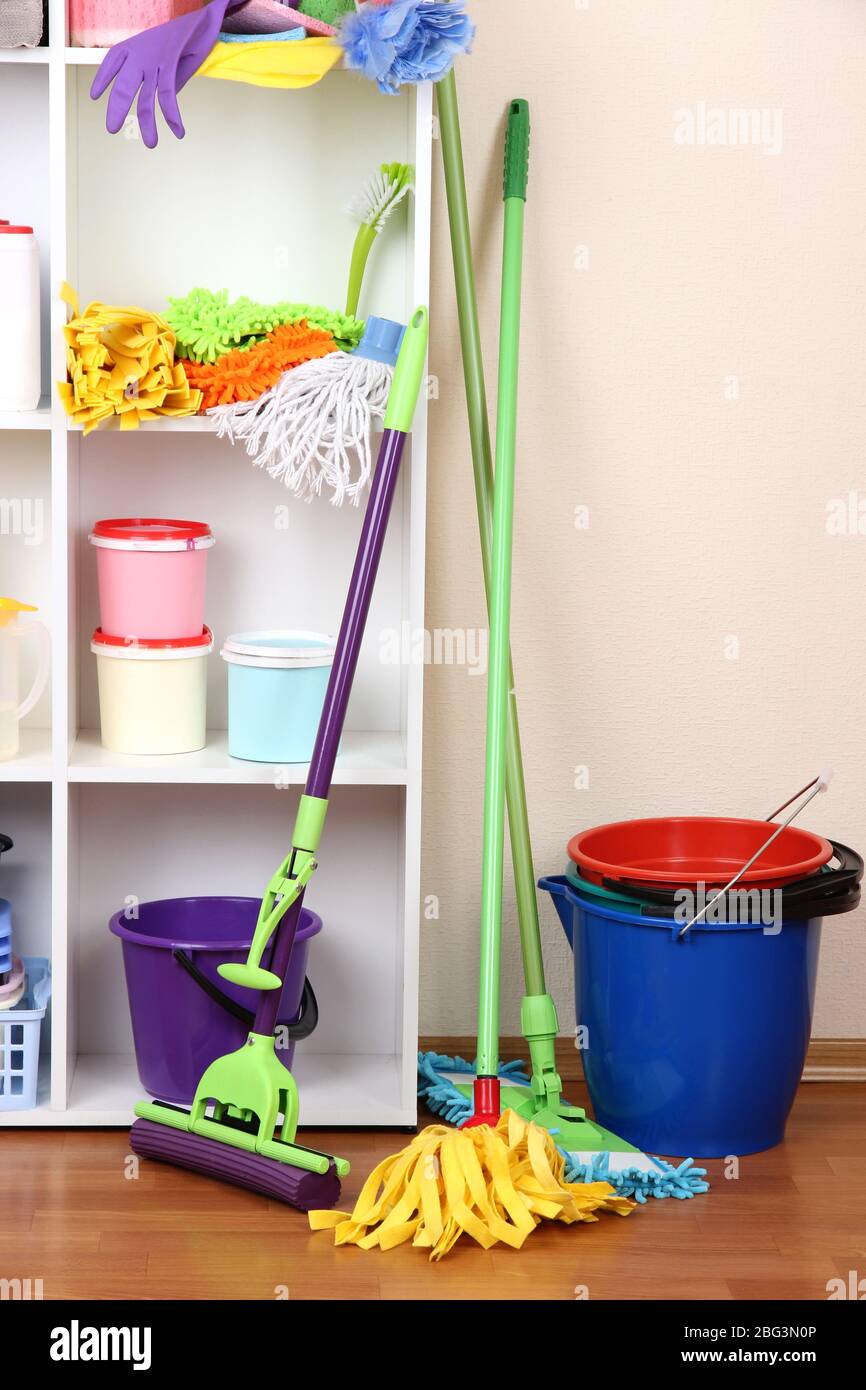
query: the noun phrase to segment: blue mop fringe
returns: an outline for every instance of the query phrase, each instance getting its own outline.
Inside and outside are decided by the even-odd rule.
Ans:
[[[475,1073],[475,1062],[470,1063],[459,1057],[451,1057],[433,1052],[418,1052],[418,1098],[423,1101],[431,1111],[451,1125],[458,1126],[474,1113],[473,1103],[470,1097],[464,1096],[442,1072],[457,1072],[473,1077]],[[530,1079],[519,1060],[499,1066],[499,1079],[516,1084],[528,1084]]]
[[[606,1152],[595,1153],[590,1161],[584,1162],[575,1154],[559,1149],[566,1161],[565,1181],[590,1183],[601,1181],[608,1182],[620,1195],[629,1197],[643,1205],[650,1197],[661,1199],[669,1197],[684,1200],[708,1191],[707,1169],[696,1167],[692,1158],[685,1159],[676,1167],[661,1158],[647,1155],[659,1171],[653,1172],[634,1167],[613,1172],[609,1172],[610,1154]]]
[[[636,1167],[610,1172],[610,1153],[598,1152],[586,1163],[564,1149],[559,1149],[566,1162],[564,1177],[567,1182],[607,1182],[620,1194],[645,1205],[650,1197],[661,1199],[669,1197],[684,1200],[708,1191],[707,1169],[696,1167],[692,1158],[685,1159],[676,1167],[660,1157],[649,1156],[658,1171],[645,1171]],[[457,1072],[469,1076],[474,1075],[475,1065],[461,1058],[430,1052],[418,1052],[418,1096],[432,1112],[450,1124],[458,1126],[473,1113],[472,1100],[461,1093],[442,1072]],[[528,1084],[530,1079],[519,1060],[502,1065],[498,1073],[501,1080],[518,1084]]]

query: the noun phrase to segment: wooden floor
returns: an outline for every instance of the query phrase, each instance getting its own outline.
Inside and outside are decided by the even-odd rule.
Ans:
[[[388,1254],[333,1248],[328,1233],[311,1234],[303,1215],[241,1191],[155,1163],[143,1162],[137,1179],[126,1176],[129,1147],[125,1131],[4,1131],[0,1136],[0,1278],[42,1279],[45,1299],[273,1299],[283,1287],[291,1299],[575,1299],[575,1290],[585,1286],[591,1299],[773,1299],[826,1300],[828,1279],[866,1276],[866,1085],[813,1084],[802,1086],[783,1147],[742,1160],[739,1179],[725,1179],[721,1162],[711,1162],[712,1191],[691,1201],[657,1201],[625,1218],[603,1217],[597,1224],[569,1227],[543,1224],[519,1253],[498,1246],[487,1253],[466,1240],[441,1264],[432,1267],[421,1252],[404,1247]],[[379,1132],[329,1134],[306,1131],[306,1141],[320,1148],[336,1148],[354,1163],[343,1193],[350,1204],[373,1162],[407,1143],[407,1135]]]

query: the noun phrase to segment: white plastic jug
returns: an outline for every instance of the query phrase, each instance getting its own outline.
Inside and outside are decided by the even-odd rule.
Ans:
[[[0,372],[0,409],[11,411],[31,411],[38,406],[41,390],[41,358],[39,263],[38,245],[32,227],[0,223]]]
[[[50,659],[50,640],[47,628],[39,621],[19,622],[19,614],[38,611],[33,607],[8,598],[0,598],[0,760],[8,760],[15,757],[19,750],[19,722],[32,710],[44,691],[48,678]],[[19,662],[21,643],[29,638],[36,639],[38,646],[36,673],[29,693],[23,701],[19,700]]]

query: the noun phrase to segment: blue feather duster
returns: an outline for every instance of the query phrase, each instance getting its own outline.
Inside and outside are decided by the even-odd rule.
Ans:
[[[356,13],[348,15],[340,30],[340,41],[345,51],[347,64],[377,83],[382,92],[393,96],[403,84],[416,84],[428,80],[437,82],[448,74],[457,55],[470,51],[475,29],[465,10],[464,0],[393,0],[390,4],[367,5]]]

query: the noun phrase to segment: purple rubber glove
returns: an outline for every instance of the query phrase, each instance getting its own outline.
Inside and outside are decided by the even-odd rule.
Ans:
[[[155,148],[158,142],[156,115],[157,99],[169,129],[180,140],[186,133],[177,102],[177,95],[202,64],[218,40],[225,14],[244,5],[245,0],[211,0],[203,8],[156,26],[114,45],[103,60],[92,83],[90,96],[97,101],[113,81],[107,107],[106,128],[112,135],[122,129],[138,92],[137,117],[143,141],[148,148]]]

